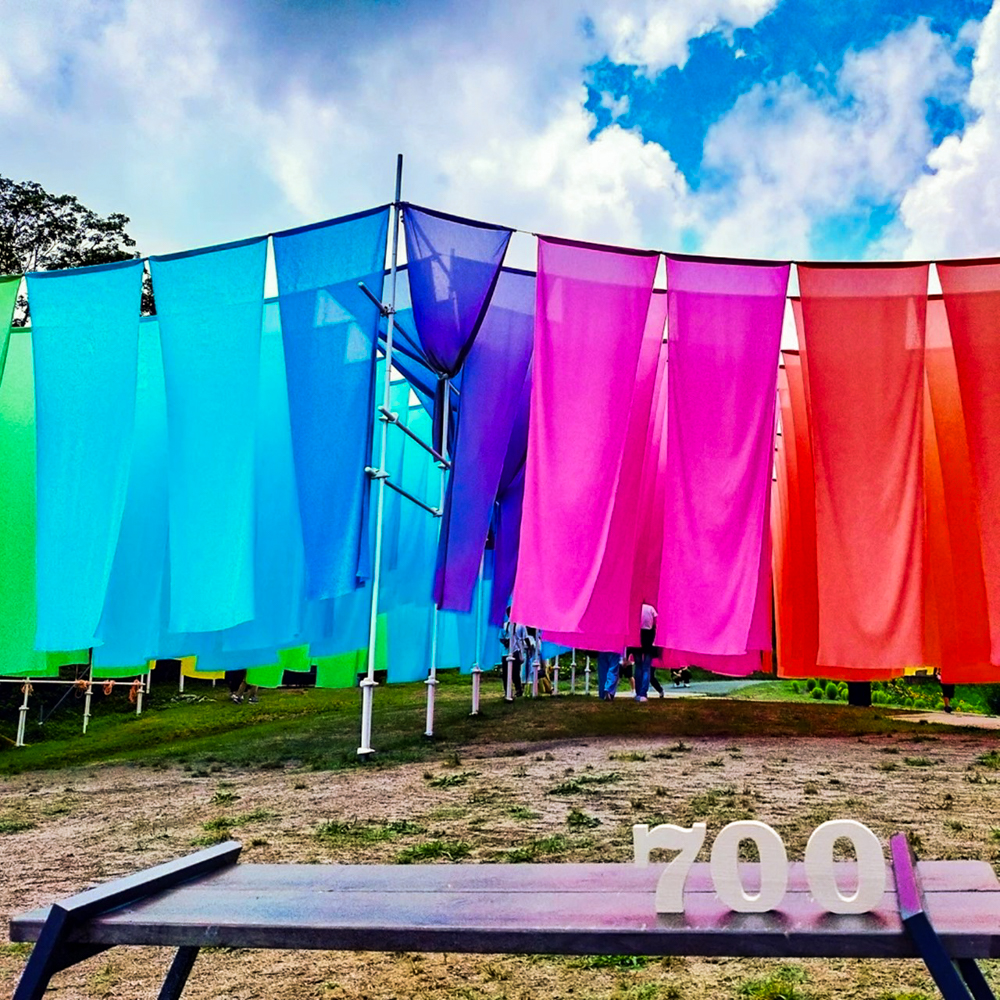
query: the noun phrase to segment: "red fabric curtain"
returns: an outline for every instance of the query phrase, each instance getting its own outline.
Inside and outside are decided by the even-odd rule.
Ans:
[[[817,572],[819,607],[818,665],[862,672],[868,679],[926,663],[924,582],[925,550],[923,448],[923,377],[928,265],[898,266],[799,266],[803,353],[816,488]]]

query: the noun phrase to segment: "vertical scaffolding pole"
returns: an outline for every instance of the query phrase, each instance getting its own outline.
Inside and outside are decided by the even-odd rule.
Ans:
[[[28,710],[29,697],[31,690],[31,685],[30,678],[25,678],[23,686],[23,700],[19,710],[19,717],[15,747],[23,747],[25,743],[26,718]]]
[[[84,735],[86,734],[91,716],[93,673],[93,649],[88,650],[88,675],[85,696],[82,731]]]
[[[438,656],[439,624],[439,610],[435,601],[432,607],[431,642],[429,675],[426,681],[427,691],[426,723],[424,736],[428,738],[434,736],[434,722],[435,694],[437,683],[436,672]],[[440,543],[443,511],[445,504],[446,480],[448,465],[448,441],[450,398],[451,389],[449,379],[444,379],[440,452],[442,460],[437,463],[440,470],[440,499],[436,516],[438,524],[437,536]]]
[[[358,756],[367,757],[374,752],[371,743],[373,692],[376,682],[374,678],[376,647],[377,623],[382,553],[388,423],[386,415],[381,413],[379,465],[374,477],[376,482],[376,506],[375,539],[366,678],[361,681],[362,701],[361,744],[357,751]],[[396,167],[395,196],[391,208],[391,226],[392,236],[390,270],[389,304],[382,307],[382,313],[387,319],[382,406],[387,413],[390,409],[391,397],[391,377],[399,234],[399,210],[403,157],[398,153]]]
[[[570,666],[571,670],[570,677],[570,693],[575,695],[576,687],[576,667],[577,663],[576,658],[576,649],[572,647],[571,656],[571,661]]]
[[[585,678],[584,695],[590,695],[590,684],[591,674],[590,657],[588,653],[585,662],[585,669],[584,674]]]
[[[485,550],[481,558],[478,578],[476,600],[475,658],[472,669],[472,708],[470,715],[477,717],[480,713],[481,679],[482,671],[480,661],[483,644],[482,630],[483,626],[483,595]]]

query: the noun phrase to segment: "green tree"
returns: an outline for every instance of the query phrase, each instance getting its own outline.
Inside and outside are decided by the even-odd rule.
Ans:
[[[51,195],[39,184],[33,181],[19,182],[0,176],[0,274],[16,274],[31,271],[91,266],[138,258],[136,243],[127,232],[128,217],[119,212],[104,217],[83,205],[74,195]],[[21,298],[15,323],[26,321],[27,303]],[[143,312],[151,311],[151,301],[148,287],[144,285]]]

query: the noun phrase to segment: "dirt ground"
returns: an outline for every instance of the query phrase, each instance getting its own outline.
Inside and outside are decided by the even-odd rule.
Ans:
[[[248,862],[383,863],[400,860],[523,861],[628,861],[633,822],[708,820],[707,847],[722,825],[736,818],[758,818],[780,831],[792,860],[801,859],[807,836],[818,823],[835,817],[859,818],[883,838],[906,829],[923,858],[1000,859],[1000,772],[996,756],[978,759],[1000,747],[996,733],[957,730],[944,735],[784,740],[584,740],[474,748],[441,754],[431,762],[326,773],[297,769],[246,771],[105,766],[12,777],[0,784],[0,832],[30,821],[32,828],[0,834],[0,919],[110,879],[183,855],[231,830]],[[917,1000],[938,995],[920,963],[846,960],[787,963],[794,992],[752,992],[752,981],[782,978],[780,962],[687,958],[643,962],[537,957],[207,950],[199,958],[184,996],[191,998],[324,998],[491,998],[601,998],[854,997],[875,1000]],[[114,949],[55,977],[53,995],[60,998],[155,997],[170,955],[163,949]],[[10,995],[28,953],[23,945],[0,944],[0,993]]]

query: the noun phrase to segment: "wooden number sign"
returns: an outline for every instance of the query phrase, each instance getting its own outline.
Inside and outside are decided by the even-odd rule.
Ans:
[[[870,829],[855,820],[833,820],[822,824],[814,830],[808,841],[805,854],[805,871],[812,897],[820,906],[832,913],[865,913],[879,905],[886,887],[886,867],[881,843]],[[784,842],[772,827],[757,821],[732,822],[722,829],[713,843],[709,869],[716,894],[725,905],[736,912],[765,912],[779,907],[786,891],[788,879],[788,862]],[[705,840],[706,823],[697,823],[688,829],[667,823],[653,827],[644,824],[633,826],[634,859],[637,866],[646,867],[652,850],[676,850],[678,854],[666,867],[658,882],[655,897],[656,911],[662,913],[680,913],[684,911],[683,893],[687,875]],[[841,892],[835,877],[834,845],[841,837],[851,841],[857,858],[857,886],[854,892],[846,895]],[[738,862],[739,846],[745,840],[753,840],[759,853],[761,878],[759,892],[748,894],[741,880]]]

